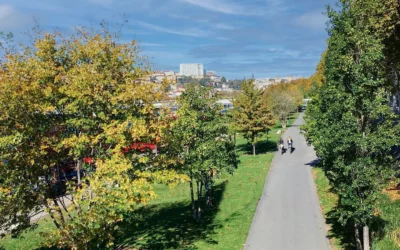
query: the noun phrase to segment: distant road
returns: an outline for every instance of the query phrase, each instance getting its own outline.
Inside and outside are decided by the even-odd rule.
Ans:
[[[282,155],[278,151],[275,155],[269,175],[261,198],[258,205],[244,249],[249,250],[329,250],[330,248],[327,236],[325,225],[311,172],[310,164],[317,159],[313,147],[307,146],[305,139],[300,133],[299,126],[304,123],[303,114],[301,114],[295,123],[286,132],[283,136],[285,143],[285,147],[287,147],[286,140],[289,135],[293,138],[295,151],[291,154],[288,152]]]

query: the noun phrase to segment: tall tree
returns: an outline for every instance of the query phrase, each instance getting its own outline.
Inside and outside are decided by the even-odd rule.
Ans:
[[[201,218],[201,206],[205,195],[207,205],[212,205],[212,192],[214,180],[222,171],[232,173],[236,169],[238,164],[233,137],[228,129],[229,121],[227,116],[221,115],[222,108],[217,104],[212,92],[210,88],[206,88],[198,85],[190,85],[179,99],[180,107],[178,111],[178,118],[173,125],[172,134],[175,143],[178,147],[178,153],[183,155],[184,159],[183,166],[183,172],[187,174],[190,178],[190,193],[194,218],[198,220]],[[194,197],[197,190],[197,199]]]
[[[373,219],[377,192],[381,192],[381,187],[393,173],[392,168],[394,160],[390,152],[393,146],[399,145],[399,125],[396,121],[399,117],[394,114],[388,105],[389,101],[389,93],[393,86],[392,80],[387,74],[387,35],[391,36],[392,32],[397,25],[392,25],[393,17],[398,21],[398,1],[359,1],[341,0],[341,8],[339,12],[329,8],[330,25],[329,32],[330,36],[325,63],[325,72],[326,82],[317,93],[307,111],[307,122],[306,129],[308,138],[314,145],[318,155],[321,159],[333,189],[339,196],[336,213],[343,225],[353,225],[356,249],[369,248],[369,242],[361,239],[361,228],[364,227],[366,240],[369,236],[368,229]],[[384,16],[388,18],[382,19],[376,16]],[[388,33],[382,34],[383,29]]]
[[[324,76],[325,68],[325,62],[327,53],[326,49],[321,56],[321,57],[320,61],[317,66],[316,71],[310,78],[312,84],[316,84],[316,86],[320,87],[325,83],[326,79],[325,74]]]
[[[256,155],[256,144],[259,140],[275,123],[272,113],[269,108],[268,103],[264,98],[264,91],[257,89],[254,83],[254,79],[249,80],[244,80],[241,86],[241,93],[237,95],[236,99],[234,101],[234,106],[233,119],[235,120],[238,130],[243,133],[244,136],[252,146],[253,150],[253,155]]]

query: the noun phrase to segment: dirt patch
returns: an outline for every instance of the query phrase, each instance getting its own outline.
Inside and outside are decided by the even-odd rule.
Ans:
[[[317,174],[315,170],[313,168],[312,170],[312,176],[314,180],[316,180],[316,176]]]
[[[397,246],[400,247],[400,229],[398,229],[396,230],[391,233],[391,237]]]
[[[387,194],[392,201],[395,201],[400,200],[400,184],[397,184],[391,183],[389,187],[383,190],[383,193]]]

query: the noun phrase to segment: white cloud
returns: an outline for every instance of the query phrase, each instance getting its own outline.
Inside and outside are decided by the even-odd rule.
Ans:
[[[228,41],[232,39],[225,37],[218,36],[220,37],[216,37],[217,40],[224,41]]]
[[[232,30],[236,28],[235,27],[231,25],[222,23],[217,23],[214,27],[218,29],[228,30]]]
[[[0,30],[5,31],[6,31],[24,26],[27,22],[27,17],[24,16],[17,12],[12,6],[5,4],[0,4]]]
[[[165,45],[161,44],[155,43],[139,42],[140,47],[141,46],[152,47],[162,47]]]
[[[182,1],[211,11],[218,12],[226,14],[245,15],[258,15],[262,13],[262,11],[258,11],[261,9],[257,9],[250,10],[244,6],[238,5],[233,3],[229,3],[225,1],[221,0],[180,0]]]
[[[327,16],[323,14],[321,10],[317,10],[319,11],[314,11],[306,13],[300,16],[296,19],[295,20],[296,24],[303,27],[316,30],[322,30],[326,28],[326,23],[328,20]]]
[[[135,24],[151,30],[172,34],[184,36],[199,37],[204,37],[208,36],[208,32],[205,31],[197,28],[176,29],[172,29],[166,28],[152,24],[146,22],[140,21],[135,21]]]
[[[5,21],[6,19],[7,18],[13,14],[14,12],[13,8],[9,5],[4,4],[0,4],[0,19],[1,21]]]
[[[110,6],[113,2],[113,0],[88,0],[90,3],[97,4],[104,6]]]

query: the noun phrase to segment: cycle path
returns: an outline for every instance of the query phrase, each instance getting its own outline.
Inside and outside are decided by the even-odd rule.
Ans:
[[[317,158],[314,150],[312,146],[308,146],[303,135],[300,134],[300,125],[304,124],[303,113],[299,117],[296,121],[284,134],[285,146],[287,148],[287,137],[291,136],[293,140],[294,150],[290,155],[289,151],[282,155],[279,151],[275,154],[270,171],[251,226],[244,249],[249,250],[330,250],[329,242],[324,221],[320,207],[311,171],[311,165],[315,163]]]

